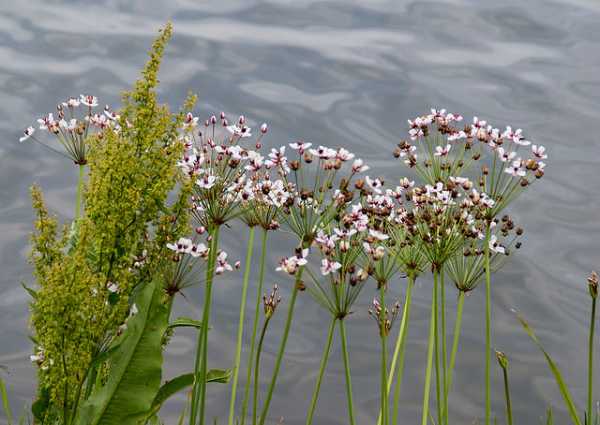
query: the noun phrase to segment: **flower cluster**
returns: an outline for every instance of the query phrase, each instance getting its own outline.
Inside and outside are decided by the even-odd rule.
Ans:
[[[381,304],[380,301],[375,298],[372,303],[372,307],[368,311],[369,315],[375,320],[379,328],[380,336],[388,336],[393,324],[401,309],[401,305],[397,302],[396,302],[390,311],[386,306]]]
[[[278,293],[278,286],[274,285],[273,289],[269,295],[263,295],[263,305],[265,317],[269,320],[273,315],[277,307],[282,300]]]

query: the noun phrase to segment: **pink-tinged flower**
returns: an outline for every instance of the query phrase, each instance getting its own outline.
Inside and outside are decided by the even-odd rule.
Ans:
[[[57,127],[58,127],[58,125],[57,120],[56,122],[52,113],[50,113],[45,117],[43,117],[37,120],[39,124],[39,129],[42,130],[46,130],[51,131]]]
[[[183,122],[183,128],[186,129],[192,129],[196,127],[197,127],[199,119],[198,117],[194,117],[192,113],[188,112],[185,117],[184,121]]]
[[[536,158],[541,159],[539,160],[547,159],[547,155],[545,152],[546,150],[544,146],[540,145],[532,145],[532,152]]]
[[[117,293],[119,290],[119,285],[113,282],[109,282],[109,283],[107,286],[107,290],[112,293]]]
[[[461,130],[461,131],[452,132],[447,138],[448,141],[455,141],[463,139],[465,139],[468,137],[465,131]]]
[[[183,254],[190,253],[192,249],[193,245],[191,239],[181,237],[176,243],[167,243],[167,248],[174,251],[179,254]]]
[[[337,150],[336,158],[342,161],[347,161],[352,160],[355,156],[354,154],[343,148],[341,148]]]
[[[321,274],[325,276],[336,271],[341,268],[341,264],[338,262],[333,262],[327,259],[322,259],[321,264],[320,271],[321,269]]]
[[[378,178],[372,179],[368,176],[365,176],[365,181],[367,184],[375,193],[380,194],[382,193],[383,182]]]
[[[412,181],[405,177],[402,177],[399,182],[400,186],[407,190],[413,187],[415,183],[416,182]]]
[[[270,159],[265,162],[266,168],[270,168],[274,166],[279,166],[286,174],[290,172],[290,169],[288,165],[287,158],[285,155],[285,146],[282,146],[278,149],[273,148],[269,156]]]
[[[251,128],[242,124],[240,125],[231,125],[226,127],[229,132],[238,137],[243,138],[251,137]]]
[[[19,138],[19,142],[22,142],[28,139],[34,134],[35,130],[35,129],[31,126],[24,130],[23,134],[24,134],[23,136]]]
[[[369,229],[369,235],[374,238],[381,241],[389,239],[389,236],[384,233],[373,229]]]
[[[310,149],[309,151],[312,155],[316,156],[321,159],[332,159],[336,157],[337,153],[338,152],[330,148],[322,146],[320,146],[316,149]]]
[[[370,167],[363,163],[365,162],[361,159],[357,159],[353,162],[352,167],[352,172],[357,173],[361,173],[367,171]]]
[[[327,235],[322,229],[318,231],[315,241],[323,250],[327,252],[335,248],[335,243],[338,238],[336,235]]]
[[[192,257],[196,258],[201,257],[205,258],[207,257],[209,252],[209,248],[207,247],[202,243],[196,245],[194,244],[189,251],[189,253]]]
[[[493,252],[503,254],[505,254],[505,249],[498,241],[496,235],[492,235],[489,241],[489,249]]]
[[[200,188],[205,189],[209,189],[213,187],[217,179],[217,177],[212,175],[207,175],[201,177],[197,179],[196,183]]]
[[[232,267],[227,261],[228,254],[224,251],[220,251],[218,255],[217,254],[216,263],[215,274],[218,275],[222,274],[226,271],[232,271],[233,269]]]
[[[435,151],[434,156],[441,156],[439,157],[447,156],[451,148],[451,146],[452,145],[448,144],[444,147],[440,146],[436,146],[435,148],[436,152]]]
[[[510,126],[507,126],[505,130],[502,134],[502,137],[508,139],[517,144],[522,146],[526,146],[530,145],[531,142],[527,141],[522,134],[522,129],[518,129],[514,131],[512,129]]]
[[[303,266],[307,264],[306,258],[308,254],[309,250],[307,249],[303,249],[294,256],[284,258],[280,261],[279,265],[276,269],[276,271],[283,271],[289,274],[294,275],[300,266]]]
[[[516,159],[518,160],[513,161],[510,167],[506,168],[505,167],[505,172],[512,175],[514,177],[522,177],[526,175],[526,170],[522,166],[522,162],[520,159]]]
[[[504,162],[512,161],[515,157],[517,152],[513,151],[508,151],[501,147],[500,146],[497,150],[498,155],[501,161]]]
[[[80,94],[80,103],[89,107],[94,107],[98,105],[98,100],[96,96]]]
[[[79,99],[72,97],[71,97],[64,102],[62,102],[62,105],[66,107],[73,108],[80,106],[80,102],[81,103]]]
[[[288,145],[294,150],[298,151],[299,154],[303,156],[304,152],[312,146],[312,143],[300,141],[295,142],[291,143]]]

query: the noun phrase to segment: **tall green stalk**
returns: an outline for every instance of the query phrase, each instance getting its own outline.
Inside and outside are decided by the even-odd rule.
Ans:
[[[261,253],[259,269],[259,276],[256,295],[255,312],[253,322],[249,354],[246,380],[240,421],[240,425],[244,425],[245,423],[247,409],[249,397],[252,373],[252,367],[254,363],[254,356],[256,339],[260,314],[260,308],[265,270],[265,265],[267,245],[268,231],[264,228],[263,231],[261,241]]]
[[[240,364],[242,344],[245,312],[248,286],[251,268],[251,264],[254,242],[255,227],[253,226],[249,228],[249,234],[248,238],[242,287],[242,292],[239,317],[235,358],[233,368],[232,384],[231,393],[228,425],[234,425],[235,406],[238,380]]]
[[[392,417],[392,425],[397,425],[399,408],[400,391],[402,380],[404,364],[405,344],[407,334],[410,311],[412,291],[412,287],[414,286],[414,277],[409,274],[408,278],[408,282],[402,318],[401,320],[400,329],[392,362],[390,369],[391,371],[388,383],[388,391],[389,393],[394,374],[396,371],[396,384],[394,389]],[[399,356],[399,360],[396,364],[396,360]]]
[[[447,354],[446,309],[445,289],[444,278],[444,273],[443,268],[440,271],[440,293],[441,297],[440,304],[441,326],[442,366],[442,419],[444,424],[448,424],[447,416],[446,413],[448,409],[447,402],[448,398],[447,397],[448,393],[447,388]]]
[[[350,370],[349,357],[347,347],[347,343],[344,319],[340,319],[339,324],[342,350],[345,372],[346,393],[347,395],[348,406],[349,424],[351,425],[355,425],[354,414],[352,391],[351,375]]]
[[[433,360],[434,338],[436,321],[435,318],[436,311],[435,306],[437,303],[436,281],[433,286],[432,293],[431,313],[427,357],[427,364],[426,369],[424,391],[422,411],[422,420],[421,425],[427,425],[429,414],[429,405],[431,381],[432,367]]]
[[[454,366],[456,363],[456,355],[458,352],[458,346],[460,339],[460,333],[462,325],[462,318],[463,308],[465,304],[465,291],[459,291],[458,296],[458,301],[456,307],[456,318],[454,322],[454,331],[452,343],[452,350],[450,354],[450,363],[448,367],[448,376],[447,380],[448,384],[448,395],[452,387],[452,376],[454,372]],[[448,408],[448,405],[447,394],[445,404],[446,408]],[[448,416],[448,412],[446,411],[445,415]]]
[[[285,325],[284,327],[284,331],[278,352],[271,381],[270,383],[260,419],[260,425],[264,425],[266,419],[277,380],[286,346],[293,317],[295,304],[297,296],[301,283],[301,277],[303,273],[303,267],[301,267],[297,272],[294,286],[292,292]]]
[[[83,189],[84,175],[85,165],[81,164],[79,166],[79,172],[77,189],[76,198],[75,216],[75,220],[79,219],[79,218],[81,214],[82,194]]]
[[[192,393],[192,397],[190,417],[190,425],[196,425],[198,414],[200,417],[200,425],[204,425],[205,415],[205,410],[207,362],[207,339],[210,315],[210,311],[212,296],[212,286],[214,275],[218,246],[219,230],[219,226],[215,226],[211,231],[211,238],[208,262],[206,273],[206,280],[205,284],[206,288],[204,300],[202,323],[196,352],[195,367],[194,371],[195,377]]]
[[[491,280],[490,257],[490,250],[489,246],[490,236],[490,228],[488,224],[486,231],[486,235],[484,249],[484,262],[485,272],[486,292],[485,309],[486,313],[485,320],[485,425],[490,425],[491,413],[491,387],[490,382],[491,344]]]
[[[439,302],[440,302],[438,294],[439,276],[439,272],[436,268],[434,272],[434,297],[436,301],[434,305],[435,314],[434,319],[435,324],[434,331],[434,358],[436,385],[436,401],[438,424],[442,424],[442,407],[443,401],[441,397],[440,380],[441,377],[439,353],[440,349],[439,338]]]
[[[254,368],[254,376],[253,399],[253,406],[252,421],[252,425],[256,425],[257,418],[258,398],[259,385],[260,367],[260,360],[264,339],[266,332],[271,316],[266,316],[264,324],[260,336],[257,351]]]
[[[379,320],[380,320],[381,357],[381,401],[382,423],[384,425],[388,425],[388,415],[389,413],[387,405],[388,398],[387,383],[387,342],[386,316],[385,291],[385,285],[382,284],[380,288],[380,299],[382,308]]]
[[[512,413],[511,401],[509,389],[508,373],[507,368],[503,368],[504,388],[505,392],[505,396],[507,416],[507,423],[508,425],[512,425],[513,424]]]
[[[3,408],[4,408],[6,420],[8,425],[12,425],[12,413],[10,408],[10,404],[8,398],[6,387],[4,380],[0,377],[0,395],[2,399]]]
[[[328,360],[333,338],[333,335],[336,323],[337,318],[333,316],[329,329],[326,343],[324,348],[316,381],[306,421],[306,425],[311,425],[316,407],[317,401],[319,395],[322,379]]]
[[[588,352],[588,388],[587,411],[587,423],[590,425],[592,424],[593,416],[592,412],[593,400],[593,351],[595,323],[596,303],[596,297],[592,297],[592,305],[590,325],[589,341]]]

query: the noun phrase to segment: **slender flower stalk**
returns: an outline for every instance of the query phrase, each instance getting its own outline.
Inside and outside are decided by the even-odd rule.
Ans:
[[[237,386],[240,366],[242,345],[242,341],[246,306],[247,292],[249,282],[254,243],[255,226],[249,227],[249,229],[243,279],[238,328],[237,337],[236,349],[234,362],[229,414],[229,425],[234,425],[235,410],[235,406],[237,391]]]
[[[513,425],[512,409],[509,387],[508,374],[508,360],[505,354],[500,351],[496,351],[496,356],[501,367],[503,372],[504,388],[505,392],[506,412],[507,421],[507,425]]]
[[[486,291],[485,298],[485,425],[490,425],[491,415],[491,381],[490,371],[491,357],[491,279],[490,256],[490,248],[489,244],[490,240],[490,229],[489,226],[486,230],[486,235],[484,247],[484,259]]]
[[[272,377],[269,386],[263,408],[261,412],[259,424],[264,425],[269,410],[270,404],[276,384],[283,357],[285,351],[290,330],[293,318],[296,299],[299,291],[302,286],[302,274],[304,269],[301,265],[297,271],[294,287],[293,287],[287,314],[286,321],[284,327],[284,331],[276,359]]]
[[[85,164],[79,164],[79,170],[77,190],[76,198],[75,215],[75,221],[79,218],[81,214],[82,200],[82,195],[84,179]]]
[[[333,317],[329,328],[326,343],[324,347],[316,382],[308,412],[306,421],[306,425],[311,425],[316,407],[321,385],[322,380],[328,361],[329,355],[331,348],[337,318]]]
[[[598,295],[599,279],[597,274],[594,270],[588,278],[588,287],[590,296],[592,299],[592,305],[590,321],[589,341],[588,350],[588,382],[587,413],[587,421],[586,423],[591,425],[593,420],[593,413],[592,409],[593,401],[593,361],[594,339],[596,308],[596,303]]]
[[[434,272],[434,289],[436,302],[434,306],[435,313],[434,342],[434,358],[435,374],[436,402],[438,422],[439,424],[443,423],[442,411],[443,401],[441,394],[441,387],[440,380],[441,376],[440,365],[440,357],[439,359],[440,351],[439,330],[440,324],[439,319],[439,306],[440,302],[439,291],[439,272],[436,268]]]
[[[192,398],[190,418],[190,425],[195,425],[199,415],[200,416],[198,424],[203,425],[205,416],[206,381],[207,367],[207,339],[210,315],[210,310],[212,299],[212,289],[216,263],[219,234],[219,226],[215,226],[211,231],[211,238],[209,251],[208,266],[206,271],[205,294],[201,327],[196,354],[195,368],[194,372],[195,378],[192,393]]]
[[[254,363],[254,356],[256,339],[259,319],[260,317],[260,308],[262,289],[264,281],[265,267],[268,233],[267,229],[263,229],[261,240],[261,254],[259,268],[259,275],[257,289],[257,295],[255,307],[255,313],[252,328],[252,333],[249,352],[247,374],[244,392],[244,397],[243,401],[240,421],[240,425],[244,425],[245,422],[250,389],[252,370],[252,366]]]
[[[347,342],[345,326],[344,319],[339,321],[339,326],[341,341],[342,352],[344,365],[345,375],[345,383],[348,406],[349,425],[355,425],[354,413],[353,392],[352,387],[350,367],[350,363],[347,346]]]
[[[404,366],[406,339],[409,325],[411,301],[412,295],[412,289],[414,285],[414,277],[409,275],[402,318],[401,321],[400,328],[390,370],[390,375],[388,379],[388,392],[390,391],[394,376],[394,372],[396,375],[396,383],[394,388],[392,414],[392,425],[398,425],[398,419],[400,392],[402,381]]]
[[[445,425],[447,425],[448,421],[446,413],[448,409],[447,372],[447,343],[446,320],[446,301],[445,292],[444,271],[443,268],[440,272],[440,309],[441,331],[442,371],[442,395],[443,399],[441,403],[442,405],[442,418]]]
[[[466,293],[465,291],[459,291],[456,313],[455,324],[453,334],[453,342],[451,350],[450,360],[449,365],[447,372],[447,382],[445,398],[446,398],[445,404],[446,410],[448,405],[447,402],[448,395],[451,389],[453,376],[453,371],[455,366],[456,358],[458,351],[461,330],[462,324],[463,310]],[[445,413],[447,419],[447,409]]]
[[[432,290],[432,295],[431,312],[428,344],[427,359],[425,378],[424,392],[422,410],[422,418],[421,425],[427,425],[429,418],[429,405],[431,381],[433,359],[434,341],[436,320],[435,317],[436,311],[435,306],[437,303],[437,295],[436,284],[434,283]]]

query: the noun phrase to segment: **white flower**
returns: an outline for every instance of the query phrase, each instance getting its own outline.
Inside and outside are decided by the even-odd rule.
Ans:
[[[90,107],[94,107],[98,105],[98,101],[97,97],[91,95],[87,95],[81,94],[80,96],[80,100],[82,104],[87,106]]]
[[[513,161],[511,166],[507,168],[505,168],[505,172],[512,175],[513,177],[517,177],[518,176],[522,177],[526,175],[526,171],[522,166],[522,162],[519,158],[518,160]]]
[[[251,131],[250,127],[248,127],[242,124],[238,125],[233,125],[227,126],[227,130],[234,135],[242,138],[251,137]]]
[[[208,256],[209,248],[207,247],[202,243],[196,245],[192,245],[192,246],[189,252],[191,256],[195,258],[200,257],[204,257]]]
[[[327,259],[323,259],[321,262],[321,266],[320,268],[322,275],[326,276],[327,275],[336,271],[341,268],[341,264],[338,262],[333,262]]]
[[[343,148],[341,148],[337,151],[336,158],[342,161],[347,161],[352,160],[355,156],[354,154]]]
[[[500,147],[497,150],[498,155],[501,161],[504,162],[512,161],[515,157],[516,156],[516,152],[515,151],[509,152],[510,151],[505,151],[504,148]]]
[[[434,156],[438,156],[442,157],[443,156],[447,156],[451,148],[451,146],[452,145],[448,144],[444,147],[440,146],[436,146],[435,148],[436,152],[435,151]]]
[[[19,138],[19,142],[22,142],[28,139],[34,134],[35,130],[35,129],[31,126],[24,130],[23,134],[24,134],[23,136]]]
[[[183,128],[186,129],[191,129],[195,128],[198,124],[199,119],[198,117],[194,117],[192,113],[188,112],[184,120],[183,124]]]
[[[284,258],[280,261],[279,265],[276,269],[276,271],[282,271],[286,272],[291,275],[295,274],[299,267],[307,264],[306,258],[308,254],[309,250],[307,249],[303,249],[298,253],[294,256]]]
[[[130,311],[130,316],[134,316],[134,315],[138,314],[139,311],[137,306],[134,302],[131,306]]]
[[[119,285],[113,282],[109,282],[108,286],[107,287],[108,291],[112,293],[115,293],[119,291]]]
[[[501,245],[498,243],[496,235],[492,235],[489,241],[489,249],[493,252],[503,254],[505,254],[505,248]]]
[[[192,240],[187,238],[186,238],[181,237],[176,243],[167,243],[167,248],[176,252],[177,253],[183,254],[190,253],[192,249],[193,245]]]
[[[312,146],[312,143],[305,142],[301,141],[297,141],[297,142],[290,143],[289,145],[292,149],[297,151],[301,155],[308,149]]]
[[[80,100],[76,98],[72,97],[66,100],[68,101],[62,102],[62,104],[63,106],[73,108],[80,106]]]
[[[313,155],[318,157],[321,159],[332,159],[336,157],[337,153],[337,151],[333,150],[333,149],[322,146],[320,146],[316,149],[310,149],[309,152]]]
[[[352,172],[357,173],[361,173],[367,171],[370,167],[367,165],[365,165],[363,160],[361,159],[357,159],[353,162],[352,167]]]
[[[389,239],[389,236],[384,233],[373,229],[369,229],[369,235],[376,239],[380,240],[381,241]]]
[[[546,159],[547,159],[547,154],[545,154],[545,147],[540,145],[532,145],[532,152],[534,155],[536,157],[541,160]]]
[[[371,187],[372,190],[378,194],[382,193],[381,189],[383,186],[383,182],[378,178],[372,179],[368,176],[365,176],[365,181],[369,187]]]
[[[207,176],[200,177],[196,182],[196,183],[200,188],[205,189],[209,189],[213,187],[217,179],[217,177],[212,175],[205,175]]]
[[[215,274],[218,275],[222,274],[226,271],[232,271],[233,269],[231,265],[227,262],[227,254],[225,251],[221,251],[218,255],[216,260],[217,264],[216,268],[215,269]]]

